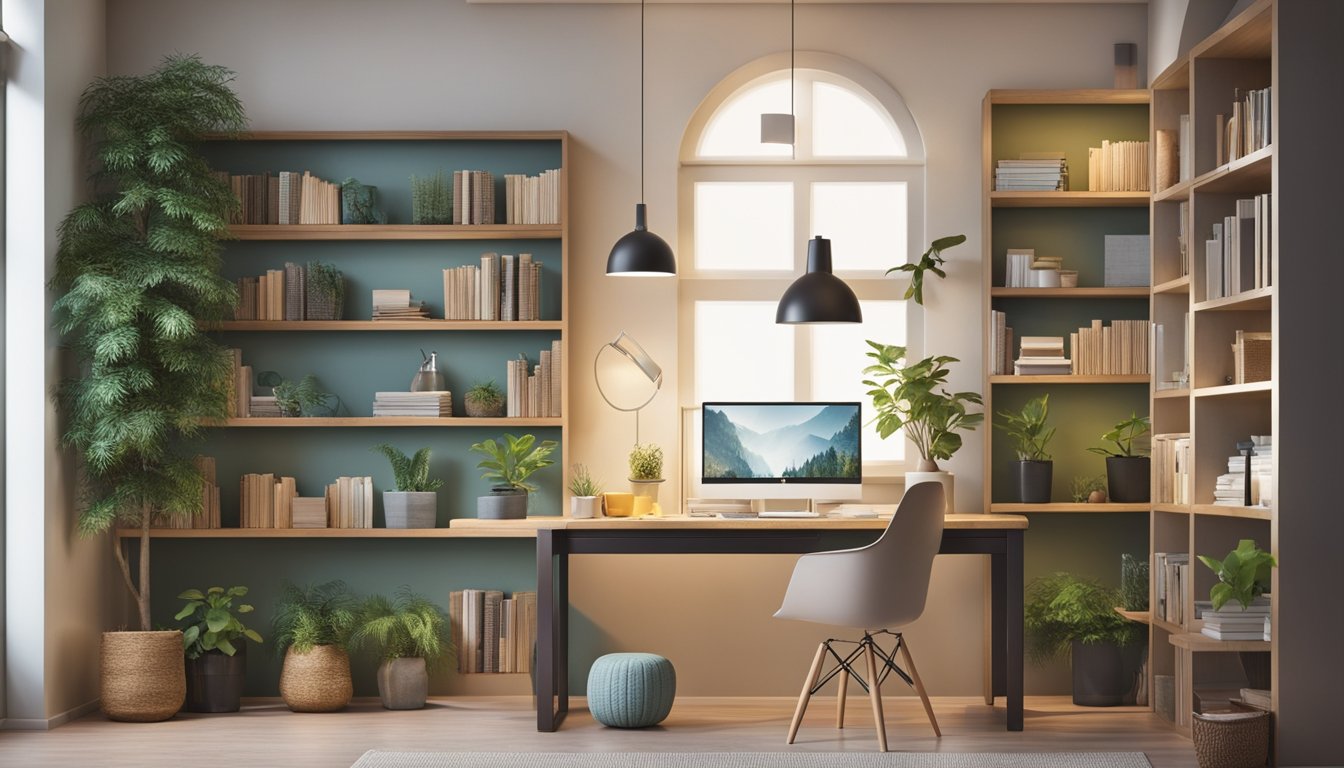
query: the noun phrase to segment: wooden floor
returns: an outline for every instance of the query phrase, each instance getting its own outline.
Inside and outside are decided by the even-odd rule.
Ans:
[[[425,710],[402,712],[383,711],[375,700],[360,700],[341,714],[293,714],[278,701],[260,700],[234,715],[181,715],[168,722],[152,724],[113,723],[96,714],[47,732],[0,732],[0,766],[178,766],[194,764],[340,768],[351,765],[367,749],[414,751],[874,751],[875,739],[866,699],[850,697],[845,730],[834,729],[834,697],[815,697],[793,747],[783,743],[794,702],[784,698],[680,698],[665,724],[653,729],[622,731],[595,724],[579,700],[558,733],[537,733],[530,699],[522,697],[455,697],[434,700]],[[1124,708],[1105,710],[1074,708],[1065,698],[1027,697],[1025,732],[1004,732],[1004,711],[972,698],[933,698],[944,737],[935,740],[917,698],[887,699],[886,718],[892,751],[1007,752],[1102,751],[1144,751],[1155,768],[1196,768],[1192,745],[1150,713]]]

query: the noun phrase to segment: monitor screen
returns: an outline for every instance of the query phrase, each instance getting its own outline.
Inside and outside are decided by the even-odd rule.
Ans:
[[[702,447],[701,456],[703,484],[853,484],[861,482],[860,404],[856,402],[776,403],[719,403],[707,402],[702,405]]]

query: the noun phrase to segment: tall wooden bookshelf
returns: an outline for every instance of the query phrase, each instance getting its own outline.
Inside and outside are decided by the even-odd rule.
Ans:
[[[1221,558],[1242,539],[1254,539],[1263,549],[1272,550],[1277,506],[1215,506],[1214,481],[1228,470],[1228,457],[1237,454],[1236,444],[1255,435],[1277,435],[1276,379],[1234,384],[1232,346],[1236,331],[1271,331],[1277,312],[1277,247],[1272,247],[1271,285],[1220,298],[1206,296],[1206,240],[1211,239],[1213,225],[1236,213],[1236,201],[1271,192],[1270,227],[1274,242],[1278,241],[1276,148],[1273,144],[1226,163],[1217,158],[1219,115],[1231,115],[1235,91],[1266,88],[1276,79],[1272,0],[1259,0],[1162,72],[1152,82],[1154,147],[1158,130],[1178,131],[1182,115],[1189,115],[1193,172],[1169,187],[1155,191],[1151,208],[1153,289],[1150,301],[1153,321],[1163,327],[1169,361],[1160,362],[1151,401],[1154,434],[1190,434],[1192,465],[1179,505],[1160,483],[1155,465],[1151,535],[1153,553],[1179,553],[1190,557],[1190,578],[1181,595],[1183,621],[1172,623],[1155,614],[1150,618],[1150,691],[1172,682],[1175,712],[1163,712],[1182,733],[1191,733],[1191,712],[1218,709],[1224,692],[1249,685],[1246,669],[1262,666],[1274,643],[1262,640],[1220,641],[1201,634],[1202,621],[1194,617],[1194,600],[1207,600],[1215,576],[1196,559],[1199,554]],[[1168,371],[1181,364],[1182,348],[1189,385],[1171,387]],[[1187,258],[1182,265],[1179,241],[1182,229],[1187,232]],[[1275,361],[1271,370],[1277,371],[1278,339],[1273,339]],[[1156,591],[1150,603],[1157,610]]]

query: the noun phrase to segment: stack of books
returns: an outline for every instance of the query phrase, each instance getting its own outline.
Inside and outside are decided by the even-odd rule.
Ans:
[[[991,309],[991,327],[988,335],[991,345],[991,375],[1012,375],[1014,368],[1012,358],[1013,340],[1013,328],[1006,326],[1006,313]]]
[[[429,312],[422,302],[412,303],[411,294],[410,290],[392,289],[374,289],[372,293],[372,319],[376,321],[381,320],[430,320]]]
[[[506,367],[506,416],[511,417],[561,417],[563,375],[562,354],[559,340],[554,340],[550,349],[539,351],[539,362],[533,366],[523,354],[518,359],[508,361]]]
[[[1196,608],[1203,621],[1201,634],[1219,640],[1270,640],[1271,610],[1271,602],[1268,595],[1263,595],[1253,600],[1251,606],[1243,608],[1240,602],[1230,601],[1220,610],[1214,611],[1210,602],[1197,600]]]
[[[521,174],[505,174],[506,224],[531,224],[546,225],[559,223],[560,197],[560,169],[544,170],[540,175],[532,177]]]
[[[1222,126],[1215,144],[1217,165],[1222,165],[1250,154],[1272,143],[1272,87],[1244,91],[1235,90],[1231,116],[1220,114],[1216,116],[1216,124]]]
[[[528,321],[541,319],[540,300],[543,265],[528,253],[499,255],[493,252],[482,255],[480,265],[465,265],[443,270],[445,319],[451,320]]]
[[[373,417],[447,417],[452,415],[451,391],[422,391],[420,392],[376,392],[373,404]]]
[[[286,263],[284,269],[268,270],[263,275],[238,278],[235,283],[239,300],[233,311],[233,320],[298,321],[312,319],[309,315],[308,267],[292,263]]]
[[[281,417],[285,415],[280,408],[276,397],[272,396],[250,395],[246,416],[259,418],[270,417]]]
[[[485,171],[464,170],[453,172],[453,223],[458,225],[495,224],[495,187],[493,175]]]
[[[1018,159],[1002,159],[998,161],[995,170],[995,191],[1055,191],[1068,189],[1068,173],[1067,162],[1062,152],[1044,152],[1042,153],[1022,153]]]
[[[1154,434],[1152,441],[1152,461],[1157,480],[1157,503],[1190,504],[1191,441],[1189,433]]]
[[[1021,338],[1019,356],[1014,365],[1014,374],[1019,375],[1056,375],[1073,373],[1072,366],[1068,358],[1064,357],[1064,342],[1062,337],[1026,336]]]
[[[1247,480],[1246,457],[1243,453],[1228,458],[1228,472],[1216,478],[1214,492],[1214,504],[1224,506],[1246,506],[1267,504],[1272,494],[1265,494],[1266,487],[1271,487],[1273,449],[1271,436],[1252,436],[1253,446],[1251,460],[1249,505],[1247,501],[1246,484]]]
[[[1273,268],[1273,240],[1270,223],[1271,194],[1267,193],[1250,198],[1236,200],[1235,213],[1212,225],[1212,238],[1206,241],[1206,300],[1230,296],[1271,285]]]
[[[1149,373],[1149,342],[1151,331],[1151,322],[1146,320],[1114,320],[1104,327],[1102,320],[1093,320],[1090,325],[1070,334],[1070,347],[1073,357],[1073,373],[1084,375],[1124,375]]]
[[[371,477],[356,477],[342,476],[326,487],[326,503],[328,514],[328,528],[359,528],[368,529],[373,527],[373,487]]]
[[[292,528],[292,501],[297,495],[295,479],[291,477],[279,477],[268,474],[243,474],[240,481],[240,528]]]
[[[1153,559],[1154,592],[1157,604],[1153,616],[1173,624],[1182,624],[1185,618],[1184,601],[1185,587],[1189,581],[1190,557],[1188,553],[1176,553],[1154,552]]]
[[[341,185],[320,179],[308,172],[289,172],[235,175],[220,171],[214,175],[229,186],[240,203],[231,218],[231,224],[277,225],[312,224],[340,224],[341,202]]]
[[[1100,148],[1089,148],[1089,170],[1088,191],[1146,191],[1150,190],[1149,173],[1149,141],[1115,141],[1103,140]]]
[[[450,592],[449,608],[451,640],[458,651],[458,673],[527,673],[532,671],[531,662],[533,646],[536,640],[536,592],[516,592],[509,598],[500,590],[468,589]]]

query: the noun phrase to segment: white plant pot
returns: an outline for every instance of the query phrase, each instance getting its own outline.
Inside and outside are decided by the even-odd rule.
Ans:
[[[436,528],[437,492],[412,492],[384,491],[383,496],[385,527],[391,529]]]
[[[945,513],[950,514],[956,511],[954,496],[954,474],[947,471],[910,471],[905,473],[905,488],[908,489],[921,482],[933,481],[943,484],[946,504]]]
[[[601,498],[594,496],[575,496],[571,498],[571,517],[577,519],[583,519],[594,518],[600,516]]]

